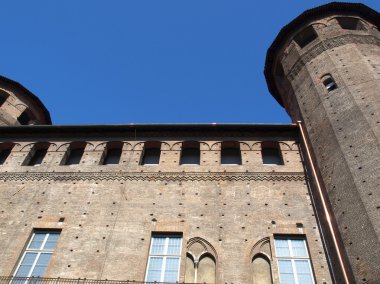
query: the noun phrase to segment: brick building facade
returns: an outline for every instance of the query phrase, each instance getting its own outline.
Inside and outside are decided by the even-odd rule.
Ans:
[[[105,281],[212,283],[379,283],[379,202],[378,181],[379,124],[376,68],[380,52],[379,14],[363,5],[331,3],[305,12],[282,30],[268,52],[265,72],[271,93],[287,110],[295,123],[287,125],[225,124],[52,126],[49,113],[37,97],[16,82],[0,76],[0,126],[0,178],[0,260],[0,282],[36,282],[98,283]],[[361,91],[364,102],[352,94]]]

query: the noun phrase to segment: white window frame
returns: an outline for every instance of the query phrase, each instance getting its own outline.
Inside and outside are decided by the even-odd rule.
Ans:
[[[14,277],[31,277],[32,272],[33,272],[38,261],[42,253],[54,254],[53,253],[55,249],[40,249],[43,248],[45,245],[51,233],[56,233],[60,234],[60,232],[58,231],[34,231],[32,235],[29,240],[27,245],[23,252],[22,256],[13,274]],[[31,252],[33,253],[37,253],[37,255],[33,262],[33,263],[30,270],[29,271],[27,276],[16,276],[17,273],[23,261],[26,254]],[[30,249],[29,247],[36,234],[37,233],[44,233],[46,234],[44,239],[39,249]]]
[[[161,273],[159,282],[164,282],[166,263],[167,258],[177,258],[179,259],[178,266],[178,271],[177,278],[176,282],[172,282],[174,283],[178,283],[179,279],[180,269],[181,265],[182,243],[183,239],[182,234],[162,234],[164,235],[157,234],[153,234],[151,238],[151,241],[147,266],[145,278],[145,282],[148,282],[148,276],[150,265],[150,261],[152,257],[162,257],[163,261],[162,262],[161,269],[160,273]],[[153,239],[158,237],[162,238],[165,237],[164,254],[152,254],[153,243]],[[180,254],[176,255],[167,254],[168,249],[169,245],[169,239],[171,238],[178,238],[181,240],[180,243],[179,253]]]
[[[295,262],[297,260],[307,260],[310,273],[312,281],[313,284],[315,284],[314,276],[313,271],[311,265],[310,258],[306,241],[306,239],[301,237],[283,237],[279,236],[274,238],[275,242],[275,248],[277,260],[278,273],[281,284],[281,275],[279,265],[279,260],[290,260],[291,262],[293,275],[295,283],[296,284],[303,284],[298,281],[298,276],[296,267]],[[306,256],[294,256],[293,249],[291,242],[293,240],[299,240],[303,241],[304,247],[305,245]],[[288,244],[288,247],[290,254],[289,256],[278,256],[277,249],[276,240],[287,240]]]

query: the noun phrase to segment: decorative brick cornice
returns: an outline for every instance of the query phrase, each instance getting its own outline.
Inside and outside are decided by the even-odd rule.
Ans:
[[[303,54],[293,66],[288,75],[288,79],[292,80],[297,77],[298,74],[306,64],[325,51],[329,50],[329,49],[344,45],[353,43],[358,44],[371,44],[380,46],[380,39],[372,35],[347,34],[336,37],[327,39],[326,39],[316,44]]]
[[[261,172],[249,173],[240,173],[236,172],[230,173],[219,173],[215,172],[203,173],[183,173],[177,172],[155,173],[146,173],[106,172],[90,172],[68,173],[64,172],[44,173],[23,173],[19,172],[11,173],[0,173],[0,180],[5,182],[8,181],[64,181],[121,181],[170,181],[174,182],[197,181],[205,182],[212,181],[305,181],[305,174],[301,172],[287,172],[265,173]]]

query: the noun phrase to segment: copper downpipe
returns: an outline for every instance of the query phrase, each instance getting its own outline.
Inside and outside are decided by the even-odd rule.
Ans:
[[[323,194],[321,184],[315,168],[314,162],[311,155],[310,148],[309,144],[306,138],[304,129],[301,121],[297,121],[305,147],[307,156],[309,160],[313,175],[315,179],[318,192],[320,199],[322,203],[323,210],[327,220],[328,227],[332,236],[333,243],[336,249],[337,254],[340,265],[343,273],[344,279],[346,284],[350,284],[351,283],[349,279],[347,269],[344,263],[341,250],[338,244],[334,227],[332,223],[331,218],[329,211],[327,207],[327,203]]]

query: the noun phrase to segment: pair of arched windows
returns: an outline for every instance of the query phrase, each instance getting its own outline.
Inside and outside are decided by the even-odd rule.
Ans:
[[[185,282],[190,283],[216,283],[216,253],[212,246],[205,240],[200,238],[194,238],[189,240],[187,248]]]

